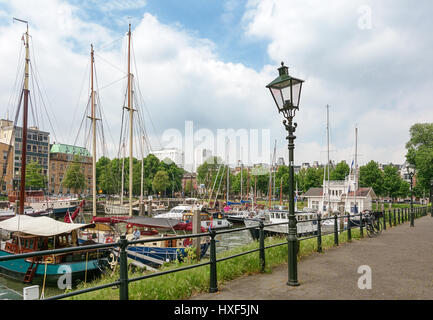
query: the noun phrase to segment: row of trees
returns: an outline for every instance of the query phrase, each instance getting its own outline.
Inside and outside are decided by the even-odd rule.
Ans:
[[[154,154],[150,154],[143,159],[143,165],[141,161],[133,158],[133,195],[139,195],[141,191],[141,175],[143,166],[143,190],[145,194],[161,193],[165,192],[169,194],[177,192],[182,190],[182,179],[185,171],[174,163],[169,161],[160,161]],[[129,158],[121,159],[116,158],[111,160],[105,157],[101,157],[96,164],[97,189],[107,194],[114,194],[119,193],[121,189],[122,171],[122,165],[124,168],[124,191],[129,193]]]
[[[433,124],[416,124],[410,128],[411,139],[406,145],[407,151],[406,159],[416,172],[414,180],[413,192],[416,197],[423,197],[430,194],[433,182]],[[398,198],[405,198],[410,196],[410,183],[401,178],[398,167],[389,164],[382,170],[377,162],[371,161],[365,165],[359,168],[359,187],[371,187],[378,197],[389,197],[394,200]],[[248,186],[255,188],[259,195],[269,195],[269,169],[255,167],[254,171],[245,169],[240,173],[234,175],[230,172],[229,183],[229,190],[230,194],[240,195],[241,185],[243,185],[243,195],[246,195]],[[212,189],[227,192],[227,168],[222,164],[220,159],[213,157],[198,168],[197,175],[198,182],[206,185],[208,190]],[[328,174],[323,167],[301,169],[295,176],[295,183],[298,190],[303,193],[314,187],[322,187],[324,179]],[[287,166],[280,166],[273,176],[272,191],[275,183],[275,194],[278,198],[281,184],[283,194],[287,194],[289,187],[289,170]],[[342,161],[334,167],[330,166],[330,180],[344,180],[350,172],[350,168],[346,162]],[[241,176],[243,180],[241,184]]]
[[[182,178],[185,171],[178,167],[174,163],[167,161],[161,161],[150,153],[143,161],[143,190],[145,194],[162,193],[166,192],[170,194],[182,190]],[[122,164],[124,168],[124,191],[129,193],[129,158],[121,159],[110,159],[106,157],[101,157],[96,164],[96,173],[97,189],[106,194],[117,194],[121,192]],[[63,186],[77,192],[91,187],[86,185],[86,181],[79,158],[76,156],[67,169],[62,184]],[[26,187],[36,189],[46,188],[47,182],[47,177],[42,174],[42,167],[36,162],[30,162],[26,168]],[[142,165],[141,161],[133,158],[133,195],[139,195],[141,191],[141,175]]]
[[[406,157],[407,161],[416,170],[414,189],[414,195],[421,197],[429,194],[432,187],[433,171],[433,124],[414,124],[410,130],[410,139],[406,145],[407,151]],[[396,167],[390,165],[381,170],[377,162],[372,161],[359,168],[359,187],[372,187],[378,197],[404,198],[410,195],[410,184],[402,179]],[[182,190],[182,178],[185,171],[169,161],[161,161],[150,153],[143,161],[144,192],[148,194],[155,192],[177,192]],[[124,168],[124,190],[129,193],[129,159],[111,159],[102,156],[96,164],[97,188],[104,193],[113,194],[120,193],[122,161]],[[246,195],[248,187],[262,195],[269,195],[269,169],[263,168],[256,168],[249,170],[244,168],[242,172],[235,175],[229,170],[229,192],[239,196],[242,188],[242,194]],[[223,165],[221,159],[216,157],[211,157],[197,169],[197,183],[205,185],[208,191],[223,193],[227,192],[227,167]],[[295,176],[295,182],[298,190],[302,193],[313,187],[321,187],[326,175],[324,167],[301,169]],[[68,169],[63,182],[64,186],[75,190],[84,189],[86,184],[77,159]],[[42,168],[36,163],[29,163],[27,167],[26,180],[26,187],[41,188],[46,185],[46,178],[42,174]],[[289,171],[287,166],[280,166],[273,176],[276,196],[279,196],[281,184],[283,194],[287,194],[289,187]],[[330,180],[344,180],[351,168],[343,161],[330,168]],[[133,158],[133,194],[140,194],[141,172],[142,161]],[[187,181],[185,188],[187,194],[191,189],[191,181]]]

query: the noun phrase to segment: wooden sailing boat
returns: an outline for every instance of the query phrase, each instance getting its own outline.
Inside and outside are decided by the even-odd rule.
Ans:
[[[132,217],[133,213],[138,214],[140,209],[133,208],[132,194],[133,196],[133,134],[134,130],[133,125],[133,114],[135,110],[133,108],[133,92],[132,87],[133,75],[131,72],[131,24],[129,24],[128,39],[128,55],[127,62],[128,60],[127,75],[127,106],[122,107],[129,112],[129,183],[128,187],[129,193],[129,202],[126,208],[123,204],[123,165],[122,168],[122,181],[121,202],[119,206],[112,204],[106,204],[105,211],[106,214],[127,214]],[[137,202],[140,204],[140,201]],[[124,156],[123,159],[124,162]]]
[[[87,224],[75,224],[60,222],[48,217],[32,217],[24,214],[25,196],[25,183],[27,140],[27,128],[29,85],[29,42],[28,21],[13,19],[26,23],[27,27],[25,35],[26,58],[25,67],[25,79],[23,89],[24,104],[23,113],[22,158],[19,206],[18,215],[0,222],[0,229],[6,230],[12,233],[11,239],[1,243],[0,256],[12,256],[17,254],[43,251],[51,249],[79,246],[77,233],[78,229],[91,226]],[[71,277],[71,281],[86,279],[92,275],[99,275],[106,259],[107,251],[83,249],[78,251],[45,255],[21,259],[9,260],[0,262],[0,269],[3,274],[22,280],[27,284],[35,280],[57,284],[60,277],[64,277],[66,269]]]

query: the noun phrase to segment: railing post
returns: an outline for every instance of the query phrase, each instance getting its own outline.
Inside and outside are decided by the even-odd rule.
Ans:
[[[360,236],[362,239],[364,235],[363,234],[363,223],[362,212],[360,212],[360,221],[359,219],[360,223]]]
[[[337,246],[339,245],[338,236],[338,224],[337,215],[334,215],[334,245]]]
[[[398,224],[401,224],[400,215],[400,208],[398,208]]]
[[[393,214],[394,226],[398,225],[396,223],[396,210],[394,207],[393,212]]]
[[[408,221],[409,220],[408,213],[408,208],[405,208],[405,220]]]
[[[347,233],[348,241],[351,241],[352,239],[351,231],[350,220],[350,215],[348,212],[347,217]]]
[[[264,238],[265,240],[264,231],[264,225],[263,221],[260,221],[259,228],[260,226],[259,235],[259,243],[260,249],[259,254],[261,269],[262,274],[265,270],[265,251]]]
[[[391,212],[392,212],[389,208],[388,210],[388,215],[389,225],[392,229],[392,217]]]
[[[317,216],[317,252],[321,253],[322,251],[322,243],[321,226],[321,216],[320,212]]]
[[[217,271],[216,250],[216,245],[215,240],[216,232],[212,229],[210,232],[211,241],[210,239],[210,284],[209,291],[210,293],[214,293],[218,291],[217,282]]]
[[[385,215],[385,211],[383,208],[382,213],[383,227],[384,230],[386,230],[386,220]]]
[[[128,245],[128,242],[125,235],[121,235],[120,238],[119,242],[120,252],[120,280],[119,278],[120,283],[120,287],[119,292],[120,300],[128,300],[128,275],[127,254],[126,249]]]

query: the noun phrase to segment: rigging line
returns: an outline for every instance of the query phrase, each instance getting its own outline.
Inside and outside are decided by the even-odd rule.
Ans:
[[[70,125],[70,127],[69,132],[73,132],[72,131],[75,121],[77,113],[77,109],[78,110],[81,103],[80,101],[82,96],[84,86],[85,82],[84,80],[87,76],[88,74],[88,70],[90,62],[88,61],[84,70],[83,76],[82,78],[81,85],[78,97],[74,110],[72,121]],[[89,95],[89,92],[88,93]]]
[[[122,36],[108,43],[101,45],[101,47],[98,47],[98,50],[102,50],[101,51],[106,48],[113,44],[114,43],[118,41],[123,39],[124,37],[124,35],[122,35]]]
[[[20,95],[22,94],[24,86],[24,80],[25,76],[24,75],[24,71],[21,78],[20,87],[17,87],[13,90],[16,90],[16,99],[15,97],[13,102],[12,100],[13,106],[11,104],[12,112],[12,113],[17,112],[18,108],[14,108],[16,107],[14,106],[18,106],[19,108],[19,104],[22,103],[18,101],[20,101]]]
[[[37,126],[35,119],[34,110],[32,99],[32,95],[29,95],[29,102],[30,108],[32,115],[34,123],[34,126]]]
[[[38,80],[35,78],[33,82],[36,83],[40,97],[41,101],[41,103],[47,115],[47,118],[51,128],[53,134],[55,139],[57,140],[57,137],[56,132],[49,116],[49,113],[46,107],[45,101],[44,101],[42,97],[42,93],[38,83]],[[34,70],[32,64],[31,64],[30,63],[30,67],[33,72],[36,78],[37,76],[36,65]],[[53,115],[55,119],[55,115],[53,113]]]
[[[154,130],[155,135],[159,144],[159,147],[162,148],[162,144],[157,133],[156,128],[151,115],[149,109],[144,101],[143,95],[140,88],[140,80],[138,74],[136,59],[135,54],[134,45],[134,41],[131,42],[131,43],[133,58],[134,63],[135,71],[137,75],[137,80],[136,92],[138,88],[138,91],[140,100],[140,105],[144,106],[147,112],[149,119]]]
[[[11,156],[12,152],[11,152],[13,147],[13,143],[12,143],[14,136],[15,135],[11,134],[9,144],[7,156],[4,166],[2,173],[1,183],[3,183],[5,175],[6,175],[7,171],[7,167],[9,160],[9,156]],[[24,94],[24,90],[22,90],[21,93],[17,107],[17,111],[15,115],[15,118],[13,123],[13,127],[12,127],[14,132],[17,125],[19,114],[22,102],[23,94]]]
[[[39,70],[37,66],[36,57],[35,53],[34,48],[35,47],[33,37],[32,38],[32,43],[33,63],[31,61],[30,65],[34,73],[37,87],[41,98],[42,104],[47,113],[47,117],[53,131],[53,136],[54,134],[55,139],[57,139],[57,137],[53,126],[49,117],[49,113],[46,107],[45,101],[43,98],[42,91],[39,86],[39,81],[41,82],[41,86],[43,87],[45,95],[46,95],[49,107],[50,107],[51,114],[52,114],[56,123],[58,123],[54,112],[53,111],[51,103],[48,95],[45,89],[45,87],[42,78],[40,75]],[[33,70],[33,66],[34,64],[34,68]]]
[[[20,40],[20,51],[18,57],[18,62],[16,70],[15,78],[13,86],[11,88],[9,99],[7,106],[7,110],[9,110],[9,109],[12,105],[15,106],[16,101],[17,97],[19,97],[19,94],[15,94],[22,88],[18,87],[18,82],[19,76],[20,74],[23,78],[24,76],[24,72],[20,69],[24,67],[24,64],[20,62],[24,60],[22,55],[23,51],[23,47]],[[13,98],[15,101],[11,101]]]
[[[126,74],[125,71],[116,66],[112,63],[100,55],[96,53],[95,54],[96,56],[104,61],[111,66],[119,71],[123,74]]]
[[[101,91],[112,85],[113,85],[125,79],[126,77],[127,79],[127,75],[125,76],[124,76],[121,78],[110,83],[106,85],[105,85],[98,90]]]

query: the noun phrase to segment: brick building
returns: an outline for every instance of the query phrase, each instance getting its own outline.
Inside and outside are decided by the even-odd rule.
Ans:
[[[63,185],[63,180],[66,174],[67,169],[73,162],[76,156],[78,156],[78,160],[82,171],[85,177],[86,186],[81,193],[90,194],[92,187],[92,156],[86,148],[63,144],[52,144],[50,152],[49,188],[49,192],[53,194],[68,194],[74,191]]]

